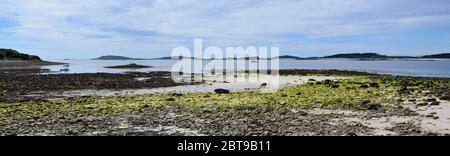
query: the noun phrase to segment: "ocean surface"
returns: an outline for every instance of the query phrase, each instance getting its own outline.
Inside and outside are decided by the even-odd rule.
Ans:
[[[279,62],[280,69],[329,69],[346,70],[363,71],[384,74],[414,76],[439,77],[450,77],[450,60],[434,60],[430,61],[418,60],[399,60],[377,61],[366,61],[344,60],[284,60],[284,59]],[[159,71],[170,71],[174,65],[179,61],[177,60],[50,60],[52,61],[69,63],[69,67],[60,65],[54,66],[45,66],[40,68],[45,69],[49,69],[51,73],[95,73],[99,72],[110,73],[136,72]],[[130,64],[133,63],[144,65],[153,66],[153,68],[139,69],[135,70],[131,69],[115,69],[103,68],[106,66],[110,66]],[[250,65],[255,62],[247,61],[246,66]],[[236,70],[241,70],[245,69],[245,66],[241,66]],[[203,64],[208,64],[210,61],[203,61]]]

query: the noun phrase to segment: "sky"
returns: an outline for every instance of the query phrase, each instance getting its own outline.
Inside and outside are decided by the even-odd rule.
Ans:
[[[194,39],[203,39],[205,48],[211,46],[223,48],[230,46],[235,47],[279,47],[281,55],[293,55],[305,57],[330,55],[338,53],[361,52],[374,52],[389,55],[421,55],[450,52],[450,0],[276,0],[111,0],[0,0],[0,48],[12,48],[22,52],[41,56],[46,59],[87,59],[109,54],[143,58],[149,58],[169,56],[173,48],[183,46],[192,48]]]

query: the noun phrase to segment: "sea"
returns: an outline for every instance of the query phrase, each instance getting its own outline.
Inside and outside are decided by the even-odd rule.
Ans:
[[[279,69],[319,69],[328,70],[333,69],[340,70],[361,71],[382,74],[409,76],[434,77],[450,77],[450,59],[420,60],[389,60],[371,61],[342,59],[316,60],[299,60],[281,59],[279,62]],[[137,72],[162,71],[171,71],[175,64],[179,63],[179,60],[51,60],[49,61],[69,63],[65,66],[61,65],[38,67],[42,69],[48,69],[48,73],[58,74],[73,73],[114,73]],[[131,64],[132,62],[141,65],[153,66],[152,68],[136,69],[116,69],[106,68],[104,67],[111,66]],[[250,65],[255,62],[246,61],[245,65],[234,68],[237,70],[244,70]],[[207,60],[203,60],[201,64],[205,65],[211,62]],[[235,60],[227,60],[231,62]]]

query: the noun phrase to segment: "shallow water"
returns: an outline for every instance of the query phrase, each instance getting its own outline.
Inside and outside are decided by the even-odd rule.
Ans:
[[[375,61],[364,61],[342,60],[280,60],[280,69],[326,69],[349,70],[373,72],[375,73],[396,75],[417,76],[446,77],[450,77],[450,60],[435,60],[431,61],[417,60],[411,60],[407,61],[403,60]],[[177,60],[50,60],[52,61],[69,63],[71,67],[55,66],[40,67],[43,68],[50,69],[51,72],[56,73],[95,73],[100,72],[111,73],[136,72],[159,71],[170,71]],[[135,63],[143,65],[154,66],[154,68],[136,69],[137,70],[127,69],[113,69],[103,68],[107,66],[121,65]],[[246,67],[238,67],[237,70],[244,70]],[[246,66],[248,67],[252,62],[247,61]],[[69,71],[61,71],[61,69],[65,69],[66,67]],[[203,64],[207,64],[210,61],[203,61]]]
[[[269,75],[259,75],[261,81],[255,82],[238,81],[226,82],[226,83],[219,81],[223,79],[218,76],[205,79],[205,83],[201,84],[193,85],[186,85],[171,87],[154,88],[144,89],[134,89],[112,90],[108,89],[102,90],[87,89],[81,90],[75,90],[59,92],[48,92],[50,93],[40,92],[28,95],[26,96],[44,96],[42,95],[53,97],[67,97],[90,96],[106,96],[129,95],[141,95],[159,93],[203,93],[214,92],[214,90],[219,88],[228,90],[232,92],[236,92],[248,90],[257,90],[263,92],[272,92],[285,87],[296,85],[301,85],[307,83],[310,79],[314,79],[318,81],[322,81],[328,79],[334,80],[341,79],[337,77],[321,76],[284,76],[276,77]],[[267,85],[262,87],[261,84],[266,83]],[[139,78],[136,80],[143,79],[144,78]]]

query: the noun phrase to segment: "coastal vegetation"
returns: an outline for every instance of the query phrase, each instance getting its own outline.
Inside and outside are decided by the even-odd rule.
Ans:
[[[54,62],[51,62],[42,60],[39,56],[31,55],[22,53],[12,49],[4,49],[0,48],[0,67],[10,67],[14,66],[18,67],[29,66],[37,66],[56,65],[60,65],[65,63]]]
[[[3,60],[19,60],[36,61],[41,61],[40,57],[32,55],[21,53],[15,50],[11,49],[1,49],[0,47],[0,61]]]

